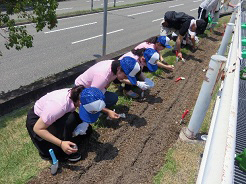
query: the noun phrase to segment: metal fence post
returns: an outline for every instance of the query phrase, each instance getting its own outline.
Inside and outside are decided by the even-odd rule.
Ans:
[[[217,53],[219,55],[220,55],[224,56],[228,45],[229,40],[231,39],[231,35],[234,27],[236,25],[232,23],[227,23],[226,29],[223,37],[222,40],[220,47]]]
[[[227,59],[226,57],[218,55],[213,55],[211,58],[207,72],[204,80],[197,100],[195,106],[192,116],[189,123],[188,127],[183,130],[183,132],[187,138],[191,139],[195,139],[198,132],[201,126],[209,106],[211,99],[213,91],[215,85],[217,80],[219,80],[221,73],[223,70],[225,62]]]
[[[93,11],[93,0],[91,0],[91,11]]]
[[[238,15],[234,12],[233,12],[230,19],[229,23],[235,23],[236,15]]]

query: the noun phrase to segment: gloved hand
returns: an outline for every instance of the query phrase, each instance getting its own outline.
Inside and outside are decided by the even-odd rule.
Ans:
[[[145,79],[145,83],[149,85],[150,87],[148,88],[153,88],[155,84],[154,83],[151,79],[147,78]]]
[[[77,126],[73,132],[73,137],[80,135],[85,135],[88,127],[90,125],[88,123],[84,122],[82,123],[81,123]]]
[[[146,82],[138,81],[137,80],[137,85],[140,89],[145,90],[149,89],[150,87]]]

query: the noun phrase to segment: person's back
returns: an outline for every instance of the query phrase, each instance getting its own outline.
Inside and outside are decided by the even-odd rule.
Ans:
[[[201,8],[206,10],[207,12],[206,11],[206,16],[207,18],[207,14],[211,11],[213,11],[216,7],[219,1],[220,0],[204,0],[200,5]]]
[[[195,18],[183,12],[181,12],[169,11],[165,13],[164,19],[167,23],[168,21],[168,27],[173,28],[179,30],[186,21],[191,21],[189,20],[195,19]]]

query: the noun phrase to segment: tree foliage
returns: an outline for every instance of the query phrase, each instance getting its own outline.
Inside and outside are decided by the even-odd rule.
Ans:
[[[6,42],[5,43],[6,48],[9,49],[15,47],[18,51],[24,47],[28,47],[26,48],[32,47],[33,40],[33,36],[27,33],[26,26],[20,25],[16,25],[16,15],[20,19],[25,19],[33,23],[37,31],[41,31],[46,25],[50,29],[56,27],[57,21],[56,13],[56,9],[58,5],[57,0],[0,0],[0,35],[5,38]]]

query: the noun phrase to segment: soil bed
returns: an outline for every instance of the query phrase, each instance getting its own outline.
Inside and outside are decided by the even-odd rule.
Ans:
[[[55,176],[51,176],[49,168],[44,169],[38,176],[32,179],[29,183],[77,183],[90,184],[94,183],[99,184],[133,184],[144,183],[148,184],[153,182],[153,178],[164,164],[164,157],[168,150],[177,140],[181,129],[183,125],[179,125],[178,123],[185,109],[193,110],[205,73],[203,70],[207,68],[211,56],[216,53],[222,38],[222,30],[216,32],[201,40],[197,51],[185,56],[186,63],[178,62],[175,66],[175,71],[169,74],[163,73],[163,75],[155,78],[155,87],[148,92],[145,93],[146,99],[142,101],[133,101],[131,107],[121,107],[115,110],[121,113],[126,113],[126,119],[119,121],[105,121],[106,128],[98,128],[93,134],[90,140],[82,146],[85,150],[83,152],[83,159],[75,164],[69,163],[62,163],[62,171]],[[175,83],[175,79],[181,76],[186,78]],[[188,118],[184,120],[188,123]]]

